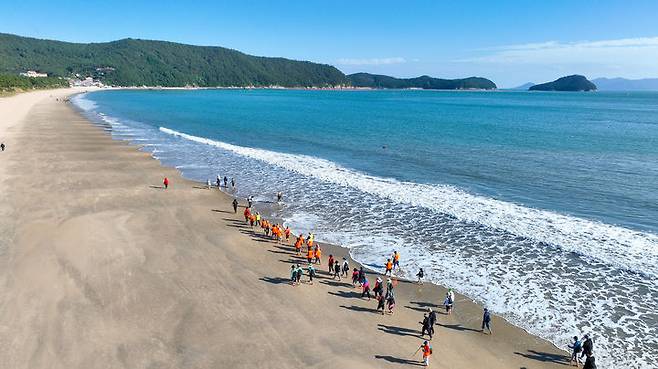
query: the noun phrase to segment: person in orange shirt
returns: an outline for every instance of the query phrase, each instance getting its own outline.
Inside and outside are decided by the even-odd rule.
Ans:
[[[432,354],[432,348],[429,343],[428,341],[424,341],[422,345],[420,347],[421,352],[422,350],[422,354],[424,366],[429,366],[429,361],[430,357]]]
[[[244,213],[242,214],[244,214],[245,222],[248,222],[251,214],[250,209],[249,207],[245,207]]]
[[[297,239],[294,246],[296,251],[296,253],[298,256],[301,255],[301,249],[303,241],[303,237],[300,235]]]
[[[307,260],[309,264],[312,263],[314,256],[314,251],[310,248],[309,247],[307,254]]]
[[[389,275],[390,276],[392,275],[392,271],[393,265],[390,258],[388,258],[386,263],[385,266],[385,275]]]
[[[253,228],[256,218],[255,215],[251,214],[249,218],[250,226]]]
[[[398,252],[396,251],[394,251],[393,258],[393,269],[399,269],[399,262],[400,256]]]
[[[284,231],[286,240],[287,243],[289,240],[291,231],[290,230],[288,226],[287,225]]]
[[[321,265],[321,249],[318,243],[315,248],[315,261],[316,263]]]

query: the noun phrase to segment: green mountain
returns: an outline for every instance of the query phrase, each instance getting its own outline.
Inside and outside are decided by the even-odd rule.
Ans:
[[[529,91],[592,91],[597,89],[596,85],[590,81],[585,77],[581,75],[572,75],[570,76],[562,77],[552,82],[545,83],[532,86],[529,89]]]
[[[344,74],[333,66],[281,58],[251,56],[238,51],[220,47],[196,46],[160,41],[126,39],[110,42],[85,44],[36,39],[0,33],[0,73],[15,74],[29,70],[44,72],[57,77],[71,77],[76,74],[95,77],[107,84],[123,86],[182,86],[189,85],[210,87],[223,86],[247,86],[322,87],[343,85],[349,83]]]
[[[453,79],[453,80],[433,78],[428,76],[404,79],[366,73],[356,73],[347,76],[352,86],[356,87],[375,88],[387,89],[391,88],[398,89],[414,88],[425,89],[443,89],[447,90],[466,89],[496,89],[497,87],[493,82],[485,78],[476,77],[472,77],[461,79]]]

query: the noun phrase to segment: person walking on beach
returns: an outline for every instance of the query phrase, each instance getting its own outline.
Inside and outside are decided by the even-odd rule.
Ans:
[[[382,296],[383,294],[383,282],[381,278],[377,276],[373,290],[375,297]]]
[[[424,276],[424,272],[422,268],[419,268],[419,271],[416,276],[417,276],[418,280],[418,284],[423,284],[423,282],[422,280]]]
[[[389,314],[393,314],[393,309],[395,306],[395,299],[392,289],[389,293],[388,290],[385,298],[387,302],[387,305]]]
[[[593,353],[593,340],[588,336],[590,335],[586,334],[583,337],[582,349],[582,353],[580,357],[582,360],[582,358],[587,356],[588,357],[592,355]]]
[[[296,239],[294,246],[296,253],[297,256],[301,256],[301,249],[304,239],[303,241],[303,236],[301,233]]]
[[[319,265],[321,265],[321,249],[319,244],[317,244],[315,248],[314,257],[315,255],[315,262]]]
[[[425,333],[429,335],[430,340],[432,340],[432,327],[430,321],[430,320],[427,314],[424,314],[423,319],[421,323],[421,336],[425,337]]]
[[[313,278],[315,277],[315,273],[316,273],[315,269],[312,264],[309,264],[308,268],[307,268],[309,279],[309,284],[313,285]]]
[[[253,204],[253,195],[250,196],[246,199],[248,203],[248,207],[251,208]]]
[[[332,279],[334,279],[337,277],[339,281],[341,280],[340,269],[340,265],[338,260],[335,260],[334,263],[334,274]]]
[[[164,177],[163,184],[165,189],[167,189],[169,185],[169,181],[167,177]]]
[[[356,287],[356,285],[359,279],[359,270],[358,272],[357,268],[353,268],[352,279],[353,286]]]
[[[595,358],[593,355],[593,353],[589,353],[591,354],[588,354],[586,360],[584,364],[583,369],[596,369]]]
[[[422,352],[422,355],[424,366],[429,366],[430,357],[433,353],[432,348],[427,340],[425,340],[422,345],[421,345],[419,350]]]
[[[311,263],[313,261],[314,257],[314,251],[310,248],[308,248],[307,257],[308,264],[309,263]]]
[[[297,270],[295,264],[291,265],[291,272],[290,270],[291,276],[290,274],[291,285],[295,286],[296,285],[297,277]]]
[[[450,303],[451,311],[454,311],[456,299],[455,298],[455,294],[453,289],[449,287],[448,291],[448,295],[450,299]]]
[[[362,297],[367,296],[368,297],[368,301],[370,301],[371,297],[370,290],[370,285],[368,280],[364,277],[363,283],[362,286],[362,291],[361,298],[364,298]]]
[[[328,260],[328,271],[330,275],[333,275],[334,271],[334,259],[332,254],[330,254]]]
[[[449,293],[446,293],[446,296],[444,301],[443,304],[445,308],[446,312],[447,315],[451,315],[453,302],[451,298]]]
[[[238,202],[237,199],[234,199],[232,203],[234,211],[234,213],[237,213],[238,206]]]
[[[386,263],[385,266],[385,271],[384,275],[392,276],[392,272],[393,266],[391,259],[389,258]]]
[[[482,323],[481,330],[484,334],[485,327],[488,330],[490,335],[492,334],[491,323],[491,317],[490,313],[487,308],[484,308],[483,313]]]
[[[250,216],[251,216],[251,212],[249,207],[245,207],[245,209],[243,213],[245,219],[245,223],[249,222]]]
[[[301,279],[303,274],[303,269],[299,266],[301,265],[297,264],[296,271],[296,281],[298,285],[301,283]]]
[[[217,174],[216,179],[216,186],[219,190],[221,187],[221,181],[220,176],[221,175]]]
[[[349,264],[345,257],[343,257],[342,274],[342,276],[347,277],[349,272]]]
[[[360,266],[358,276],[358,281],[361,286],[362,286],[366,278],[365,276],[365,272],[362,266],[361,268]]]
[[[287,244],[289,241],[289,240],[291,232],[290,228],[287,225],[284,231],[286,242]]]
[[[434,326],[436,325],[437,321],[437,315],[435,311],[434,311],[430,308],[428,308],[428,316],[430,325],[432,332],[432,336],[434,333]]]
[[[224,187],[227,188],[228,188],[228,180],[227,176],[224,176],[223,180],[224,184]]]
[[[4,152],[6,147],[4,143],[0,143],[0,150]]]
[[[209,191],[211,187],[211,181],[208,177],[206,184],[206,187]]]
[[[582,350],[582,344],[580,340],[579,340],[577,336],[573,336],[573,343],[567,346],[572,350],[572,352],[569,364],[570,364],[575,361],[575,366],[578,367],[580,360],[577,355],[580,354]]]
[[[380,311],[381,309],[381,314],[384,315],[385,313],[385,306],[386,300],[384,296],[380,295],[381,296],[376,296],[376,298],[378,302],[377,311]]]
[[[393,265],[393,269],[397,270],[398,268],[399,270],[399,262],[400,256],[398,252],[396,251],[395,250],[393,256],[392,254]]]
[[[387,296],[393,294],[393,291],[394,287],[391,279],[389,278],[387,278],[386,293]]]

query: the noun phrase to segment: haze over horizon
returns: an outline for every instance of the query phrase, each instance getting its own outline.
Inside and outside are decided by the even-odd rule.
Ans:
[[[591,79],[602,77],[620,77],[632,79],[658,77],[658,36],[653,15],[658,13],[658,3],[649,1],[632,2],[612,1],[598,2],[596,6],[568,1],[531,4],[519,1],[490,4],[485,1],[470,1],[458,4],[423,1],[403,8],[390,1],[367,1],[354,4],[343,1],[308,4],[288,4],[259,1],[238,5],[227,2],[198,1],[194,6],[172,1],[139,3],[122,0],[94,5],[78,0],[55,4],[44,0],[26,0],[18,3],[0,5],[0,32],[32,37],[75,42],[104,42],[128,37],[227,47],[253,55],[274,56],[332,64],[345,73],[365,72],[412,78],[424,74],[440,78],[487,77],[503,88],[517,86],[527,82],[541,83],[569,74],[582,74]]]

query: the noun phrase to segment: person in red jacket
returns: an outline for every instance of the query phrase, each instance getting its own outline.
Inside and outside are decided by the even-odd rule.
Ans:
[[[169,182],[168,178],[166,176],[163,181],[164,187],[166,189],[168,188]]]

